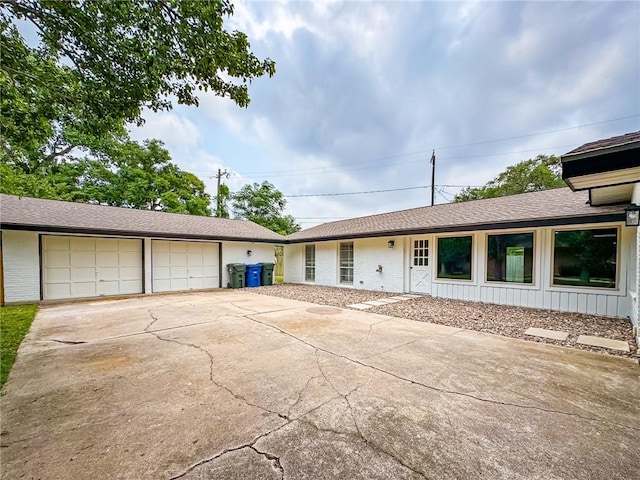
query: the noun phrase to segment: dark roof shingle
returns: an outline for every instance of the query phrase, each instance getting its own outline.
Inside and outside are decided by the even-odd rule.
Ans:
[[[640,131],[639,131],[604,139],[603,139],[587,143],[561,156],[564,158],[568,156],[582,154],[589,152],[621,146],[640,142]]]
[[[577,223],[584,223],[584,217],[591,217],[616,215],[615,220],[623,219],[623,206],[592,207],[587,204],[588,192],[573,192],[568,188],[556,189],[488,199],[423,207],[326,223],[286,236],[287,240],[295,242],[315,240],[391,235],[413,232],[430,232],[455,231],[502,226],[515,226],[526,223],[545,221],[549,224],[563,224],[568,219],[575,219]]]
[[[284,237],[255,223],[249,221],[151,211],[23,197],[0,194],[0,224],[5,228],[17,227],[24,229],[79,233],[82,232],[120,235],[155,236],[200,239],[240,240],[270,242],[283,242]]]

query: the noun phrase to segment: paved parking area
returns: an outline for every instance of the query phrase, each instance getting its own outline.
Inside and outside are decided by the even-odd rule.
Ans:
[[[42,307],[22,347],[2,399],[1,478],[220,479],[452,478],[557,479],[628,479],[637,477],[640,452],[640,371],[637,361],[437,325],[238,291],[226,291],[145,297]]]

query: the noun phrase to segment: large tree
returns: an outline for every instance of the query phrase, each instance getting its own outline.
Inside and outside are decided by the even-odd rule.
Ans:
[[[282,215],[286,205],[286,200],[281,192],[274,187],[270,182],[265,181],[260,184],[256,183],[244,185],[240,190],[231,196],[233,213],[235,218],[250,220],[278,233],[285,235],[299,231],[300,227],[291,215]]]
[[[30,182],[31,192],[48,191],[48,187],[25,175],[67,172],[69,163],[80,169],[78,158],[90,157],[116,161],[103,156],[111,144],[120,143],[123,149],[130,147],[125,128],[128,122],[142,123],[145,108],[154,111],[170,109],[173,103],[198,105],[200,91],[230,98],[243,108],[249,104],[248,85],[254,78],[275,73],[275,63],[269,59],[260,60],[250,50],[250,44],[244,32],[226,30],[223,21],[234,13],[230,0],[0,0],[0,123],[0,159],[3,177],[26,188]],[[38,37],[25,39],[21,22],[31,23]]]
[[[560,160],[557,156],[538,155],[537,157],[523,161],[508,167],[495,178],[482,187],[467,187],[454,197],[454,201],[458,202],[511,195],[535,191],[558,188],[566,186],[561,177],[561,165]]]
[[[103,146],[103,151],[70,161],[51,164],[42,170],[31,172],[24,163],[0,162],[0,192],[10,194],[84,202],[123,207],[199,215],[211,215],[211,198],[205,191],[204,183],[193,174],[182,170],[172,163],[169,153],[158,140],[146,141],[142,144],[129,140]]]

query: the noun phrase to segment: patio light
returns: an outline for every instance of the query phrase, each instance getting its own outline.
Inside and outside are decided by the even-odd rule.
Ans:
[[[640,206],[638,205],[632,204],[625,208],[625,225],[628,226],[636,226],[636,227],[640,225]]]
[[[395,243],[394,240],[389,240],[387,246],[388,244],[388,248],[394,248]]]

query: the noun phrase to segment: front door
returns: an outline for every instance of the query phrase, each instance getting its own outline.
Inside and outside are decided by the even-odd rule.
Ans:
[[[411,238],[411,263],[410,267],[411,285],[411,292],[423,294],[431,294],[431,268],[429,260],[429,238]]]

